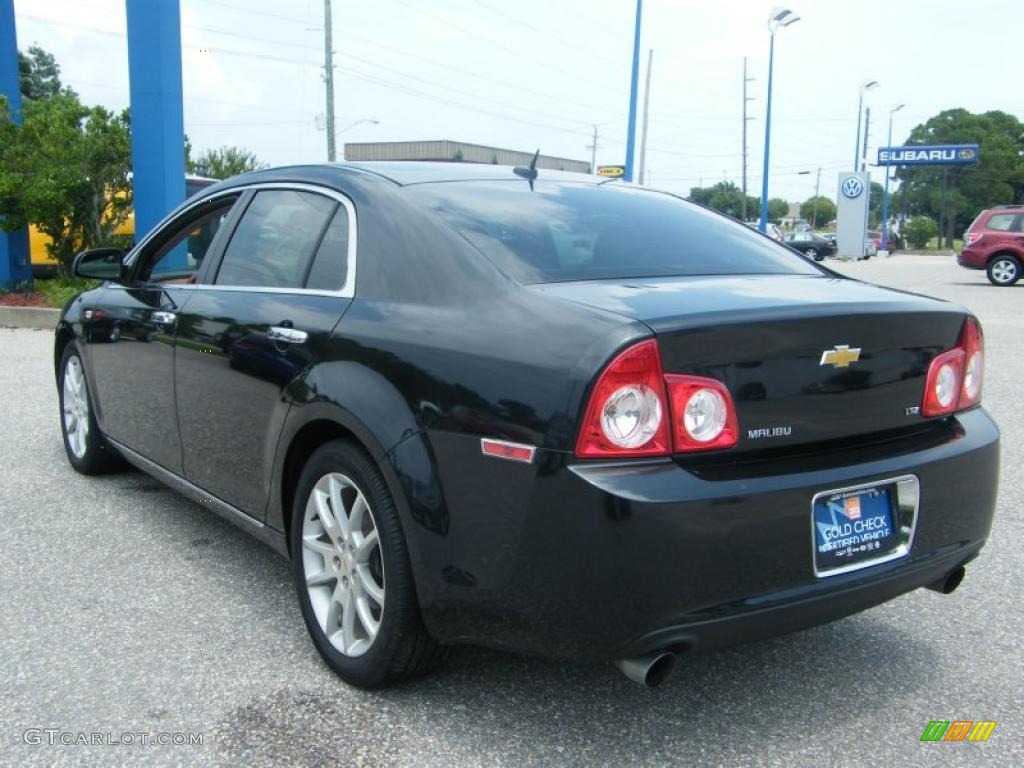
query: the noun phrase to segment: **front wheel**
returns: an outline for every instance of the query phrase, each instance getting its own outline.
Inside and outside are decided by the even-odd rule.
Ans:
[[[88,475],[99,474],[120,468],[123,464],[120,458],[108,444],[99,431],[79,350],[74,342],[69,342],[64,349],[60,366],[60,383],[58,389],[63,440],[69,462],[76,471]]]
[[[822,261],[823,257],[816,248],[810,248],[806,250],[805,255],[809,258],[817,262]]]
[[[420,617],[410,561],[395,503],[378,468],[360,448],[346,441],[335,440],[317,449],[307,462],[300,477],[292,513],[290,535],[293,575],[305,624],[323,660],[346,682],[364,688],[378,688],[428,671],[440,653],[440,645],[427,634]]]
[[[1016,257],[1009,254],[1003,254],[992,259],[987,267],[987,275],[990,282],[994,285],[1002,287],[1012,286],[1019,280],[1021,273],[1021,261]]]

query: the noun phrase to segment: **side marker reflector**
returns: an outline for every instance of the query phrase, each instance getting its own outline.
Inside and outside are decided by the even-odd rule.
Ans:
[[[481,438],[481,449],[483,454],[488,456],[526,463],[532,463],[537,449],[533,446],[492,439]]]

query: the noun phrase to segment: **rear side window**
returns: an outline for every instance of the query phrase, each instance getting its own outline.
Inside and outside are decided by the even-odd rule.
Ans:
[[[348,233],[348,212],[343,206],[339,206],[330,222],[314,258],[305,287],[309,289],[333,291],[339,291],[343,286],[347,277]]]
[[[999,231],[1013,231],[1019,228],[1014,226],[1015,222],[1018,217],[1014,214],[996,214],[991,216],[986,225],[987,229]]]
[[[264,190],[256,194],[231,237],[215,280],[216,285],[291,288],[302,286],[311,259],[338,204],[332,199],[313,193],[289,190]]]
[[[533,192],[525,182],[468,182],[422,185],[411,193],[422,196],[427,206],[510,276],[524,284],[595,279],[723,274],[822,274],[799,255],[740,224],[673,196],[629,187],[537,183]]]

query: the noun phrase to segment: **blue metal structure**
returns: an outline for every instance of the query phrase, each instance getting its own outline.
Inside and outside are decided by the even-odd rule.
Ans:
[[[635,135],[636,131],[636,118],[638,94],[639,66],[641,24],[642,12],[642,0],[637,0],[636,9],[634,43],[632,65],[630,98],[628,122],[625,167],[624,177],[626,181],[633,181]]]
[[[17,43],[13,0],[0,0],[0,93],[7,98],[9,108],[15,120],[20,122],[21,106],[20,83],[18,68]],[[29,256],[29,245],[27,229],[23,228],[12,232],[0,231],[0,288],[31,281],[31,268]]]
[[[771,115],[772,101],[773,71],[774,42],[776,30],[773,26],[770,33],[770,44],[765,125],[765,139],[763,163],[762,186],[759,223],[759,231],[765,234],[768,215],[769,150],[770,146]]]
[[[185,198],[183,102],[179,0],[126,0],[132,135],[132,157],[136,240],[140,238]]]

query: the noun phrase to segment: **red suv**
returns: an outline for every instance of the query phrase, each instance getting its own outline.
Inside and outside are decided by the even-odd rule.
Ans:
[[[985,269],[991,283],[998,286],[1011,286],[1021,277],[1024,260],[1024,205],[1004,205],[983,211],[970,226],[964,236],[964,246],[957,258],[959,265],[971,269]]]

